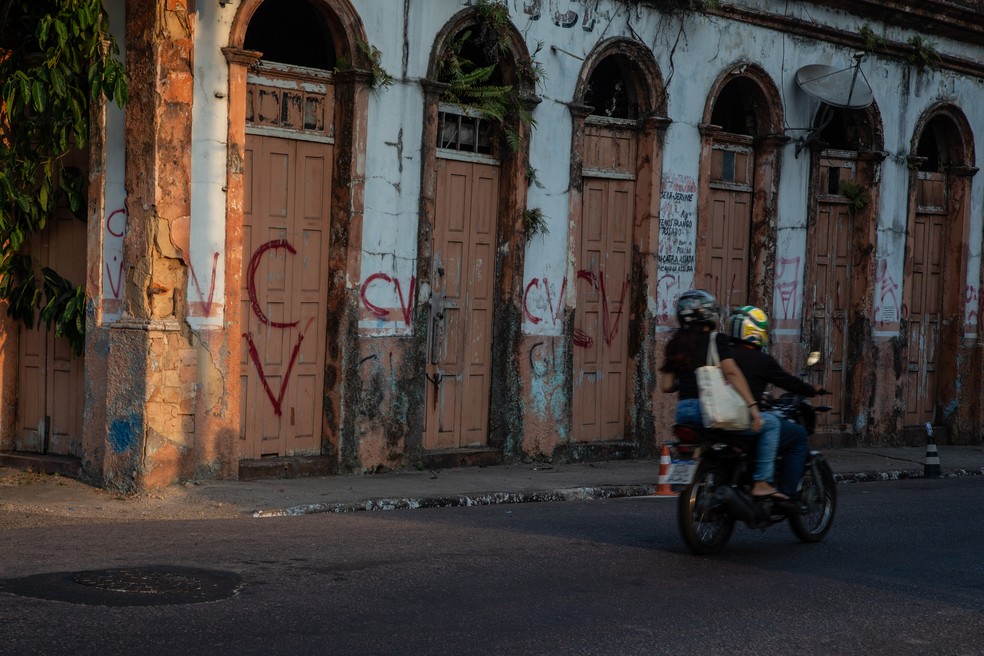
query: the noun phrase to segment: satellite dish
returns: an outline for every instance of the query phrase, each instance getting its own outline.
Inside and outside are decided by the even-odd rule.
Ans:
[[[806,94],[834,107],[849,109],[859,109],[867,107],[873,103],[873,92],[862,72],[859,77],[860,61],[855,66],[839,69],[827,65],[815,64],[804,66],[797,71],[795,78],[798,85]]]

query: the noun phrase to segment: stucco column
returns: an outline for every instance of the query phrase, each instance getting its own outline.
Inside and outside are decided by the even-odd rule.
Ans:
[[[101,482],[110,487],[129,489],[174,482],[174,465],[194,443],[194,358],[187,325],[183,323],[186,300],[182,290],[187,289],[186,244],[180,237],[190,217],[191,136],[193,13],[173,0],[127,0],[126,49],[130,88],[124,132],[126,145],[127,228],[123,243],[123,277],[122,318],[104,329],[106,354],[106,439]]]

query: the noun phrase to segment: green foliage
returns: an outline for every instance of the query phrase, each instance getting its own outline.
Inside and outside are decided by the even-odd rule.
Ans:
[[[118,58],[119,48],[110,35],[107,16],[100,0],[0,0],[0,299],[8,301],[8,314],[32,327],[37,309],[42,322],[70,340],[77,354],[83,346],[85,298],[82,287],[74,288],[50,268],[42,272],[44,295],[39,289],[37,268],[24,248],[30,236],[44,229],[56,208],[66,204],[76,217],[86,220],[85,181],[79,170],[64,165],[64,157],[74,149],[86,148],[91,104],[103,96],[121,106],[127,102],[128,84],[124,68]]]
[[[363,41],[359,41],[358,46],[368,60],[371,79],[371,87],[375,90],[381,88],[386,89],[394,82],[394,78],[383,68],[381,63],[382,57],[382,52],[376,47]]]
[[[497,0],[479,0],[477,5],[478,33],[473,37],[473,30],[464,31],[449,41],[442,55],[440,80],[449,85],[442,97],[442,101],[479,112],[483,117],[499,124],[503,129],[504,138],[512,152],[518,152],[522,145],[519,133],[511,125],[514,118],[533,129],[536,124],[521,85],[494,84],[492,79],[498,67],[500,57],[509,50],[508,34],[509,24],[508,6]],[[536,58],[543,48],[543,43],[539,42],[530,58],[518,63],[518,78],[521,83],[533,87],[544,79],[544,68]],[[469,51],[469,46],[476,46],[490,64],[480,65],[464,53]]]
[[[533,237],[538,234],[545,235],[549,234],[546,218],[540,208],[529,208],[524,211],[523,220],[525,231],[528,239]]]
[[[884,51],[888,43],[885,38],[876,34],[867,23],[859,27],[859,34],[864,40],[865,44],[864,48],[866,52],[872,53],[876,53]]]
[[[842,180],[839,186],[840,194],[847,198],[850,213],[853,217],[854,213],[858,210],[864,209],[870,202],[870,196],[860,184],[847,180]]]
[[[935,68],[940,63],[941,59],[935,48],[935,44],[925,39],[922,36],[916,35],[907,40],[908,45],[912,47],[912,51],[906,57],[907,61],[918,68]]]

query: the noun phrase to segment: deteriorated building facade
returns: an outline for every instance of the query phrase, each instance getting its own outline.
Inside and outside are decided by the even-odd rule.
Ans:
[[[119,489],[163,485],[188,477],[234,477],[259,462],[337,472],[514,460],[651,454],[667,436],[674,399],[657,394],[656,373],[679,293],[696,286],[712,290],[728,308],[753,302],[772,314],[772,349],[792,368],[812,349],[824,352],[822,384],[835,392],[817,443],[895,443],[928,421],[954,442],[982,441],[981,258],[984,188],[976,143],[984,134],[984,23],[974,3],[945,0],[718,0],[501,0],[504,9],[476,0],[105,0],[131,79],[127,107],[97,107],[88,155],[89,225],[55,220],[36,255],[72,265],[90,297],[85,355],[74,359],[54,336],[10,323],[2,335],[0,451],[77,457],[88,480]],[[455,104],[448,62],[456,57],[493,67],[486,84],[508,87],[513,108],[502,119]]]

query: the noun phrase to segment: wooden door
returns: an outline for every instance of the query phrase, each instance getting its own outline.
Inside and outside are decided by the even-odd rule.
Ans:
[[[332,170],[332,144],[249,134],[246,141],[243,243],[243,266],[241,282],[243,330],[241,396],[243,455],[250,458],[321,453],[326,333],[327,254],[330,222],[329,205]]]
[[[628,311],[630,284],[634,195],[634,180],[584,178],[583,199],[577,278],[577,297],[574,321],[574,440],[581,441],[621,439],[624,432],[628,361]]]
[[[21,327],[19,346],[19,365],[17,431],[14,447],[16,451],[78,457],[82,455],[82,428],[84,393],[84,361],[82,356],[74,356],[68,339],[55,336],[54,331],[39,325],[34,328]],[[87,231],[85,223],[75,218],[67,207],[59,207],[45,229],[30,240],[28,251],[40,266],[49,267],[75,285],[83,285],[86,274]],[[75,153],[68,158],[68,164],[86,171],[86,153]]]
[[[577,246],[576,301],[574,321],[573,441],[591,441],[623,439],[625,430],[626,403],[628,392],[628,334],[637,144],[634,121],[592,116],[586,120],[583,163],[582,205]]]
[[[712,147],[709,198],[709,221],[705,233],[704,277],[701,286],[715,295],[724,311],[749,304],[748,293],[752,204],[753,151],[750,145],[716,144]]]
[[[488,441],[489,402],[492,366],[492,339],[499,183],[499,165],[494,159],[475,156],[465,159],[437,158],[437,191],[432,271],[432,313],[428,336],[427,381],[424,448],[430,450],[485,446]]]
[[[945,174],[936,172],[919,172],[917,176],[916,202],[917,206],[909,240],[912,250],[905,282],[904,301],[908,311],[907,329],[908,335],[905,425],[920,425],[928,421],[939,422],[943,418],[934,416],[938,400],[937,360],[941,351],[941,331],[943,311],[943,259],[945,231],[947,216],[946,183]]]
[[[829,400],[832,410],[828,413],[818,415],[818,423],[830,426],[841,425],[849,421],[845,414],[847,387],[848,321],[851,302],[853,217],[847,199],[840,193],[842,181],[855,181],[854,161],[822,158],[820,162],[816,222],[811,231],[813,257],[810,264],[811,273],[806,305],[809,336],[811,350],[819,350],[823,358],[823,367],[819,384],[831,391]]]

